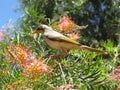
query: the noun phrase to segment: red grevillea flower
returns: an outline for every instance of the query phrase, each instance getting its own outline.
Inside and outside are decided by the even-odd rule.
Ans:
[[[36,60],[30,63],[25,65],[24,68],[25,68],[27,72],[33,72],[34,74],[37,73],[44,73],[48,71],[48,66],[41,61]]]
[[[23,82],[21,81],[15,81],[17,82],[10,83],[10,85],[7,84],[5,85],[4,86],[5,89],[4,90],[32,90],[32,88],[30,88],[23,86]],[[19,85],[19,89],[18,88]]]
[[[43,63],[43,60],[38,60],[36,56],[34,55],[32,51],[29,50],[29,48],[26,48],[24,45],[20,44],[11,44],[8,48],[8,52],[9,52],[8,56],[10,57],[11,61],[23,67],[23,75],[25,76],[33,79],[40,76],[40,74],[46,73],[51,71],[52,69],[50,67]],[[30,46],[26,46],[28,47]]]
[[[119,83],[120,81],[120,66],[119,66],[115,68],[112,72],[110,76],[113,78],[111,79],[114,79],[118,81]]]
[[[80,35],[79,36],[79,32],[75,32],[77,33],[72,33],[68,34],[68,36],[69,38],[74,40],[78,40]]]
[[[41,74],[50,72],[52,69],[41,61],[37,60],[34,60],[34,61],[30,63],[27,65],[27,64],[24,66],[23,75],[31,79],[38,78],[42,75]]]
[[[10,60],[13,62],[23,66],[30,63],[34,61],[34,62],[37,61],[37,58],[30,49],[29,47],[30,46],[26,44],[25,46],[24,43],[17,44],[13,44],[13,43],[9,45],[8,48],[8,54],[7,52],[8,56],[9,58],[10,56]]]
[[[63,16],[61,21],[59,23],[58,21],[58,26],[61,31],[70,31],[74,28],[75,24],[74,23],[70,18],[71,17],[65,16]]]
[[[0,30],[0,39],[1,41],[4,37],[6,32],[5,30]]]
[[[1,39],[4,35],[0,30],[0,37]]]
[[[27,63],[28,61],[29,63],[30,57],[28,53],[28,49],[23,46],[23,45],[18,44],[14,45],[16,44],[10,44],[12,45],[8,46],[9,57],[11,58],[11,62],[12,61],[22,65],[23,64]]]

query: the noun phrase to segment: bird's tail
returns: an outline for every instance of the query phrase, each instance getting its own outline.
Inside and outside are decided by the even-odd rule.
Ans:
[[[85,45],[80,45],[80,49],[88,50],[88,51],[100,53],[104,55],[108,55],[108,52],[104,50],[100,50],[93,48],[90,47]]]

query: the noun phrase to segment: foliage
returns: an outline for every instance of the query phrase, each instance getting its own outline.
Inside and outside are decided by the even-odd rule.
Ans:
[[[81,25],[88,25],[88,28],[84,29],[86,30],[81,30],[81,35],[80,42],[86,44],[91,45],[92,43],[95,47],[96,43],[99,45],[98,41],[110,39],[114,41],[114,43],[117,43],[118,41],[118,36],[117,34],[119,26],[120,10],[119,8],[120,2],[119,0],[100,0],[97,2],[93,0],[75,0],[77,1],[71,0],[43,0],[23,0],[21,1],[24,12],[22,25],[29,24],[27,25],[32,27],[24,30],[26,30],[28,31],[35,28],[41,21],[41,18],[46,17],[52,19],[53,21],[57,20],[63,15],[68,15],[73,19],[76,24]],[[27,26],[25,27],[27,28]],[[36,4],[33,4],[34,3]],[[24,19],[25,18],[27,19]],[[29,18],[31,19],[28,19]]]
[[[120,74],[117,72],[120,72],[119,68],[120,62],[120,42],[119,37],[112,38],[116,34],[119,36],[120,23],[119,18],[119,10],[118,8],[119,0],[104,0],[106,1],[98,0],[101,2],[97,2],[94,0],[75,0],[77,1],[71,0],[20,0],[22,10],[23,14],[21,18],[18,22],[19,25],[13,27],[15,31],[13,40],[7,33],[0,42],[0,74],[1,72],[0,79],[0,89],[6,89],[15,90],[19,89],[32,90],[67,90],[71,89],[82,90],[114,90],[120,87],[119,76]],[[50,18],[51,22],[50,24],[53,25],[53,28],[56,28],[56,26],[59,21],[59,19],[62,15],[65,16],[69,15],[71,17],[66,24],[61,20],[62,26],[67,25],[73,25],[72,27],[62,28],[65,31],[58,31],[66,35],[71,33],[73,36],[68,37],[76,40],[76,35],[78,41],[78,37],[80,37],[80,41],[87,44],[91,46],[97,47],[102,50],[103,48],[108,51],[109,55],[102,55],[94,52],[90,52],[82,50],[71,50],[68,55],[64,56],[65,57],[55,59],[51,58],[46,58],[43,56],[50,55],[55,53],[59,53],[58,51],[51,48],[45,43],[43,37],[40,35],[32,35],[31,33],[33,29],[36,29],[39,23],[43,22],[43,18],[46,17]],[[80,31],[76,26],[74,30],[78,32],[76,33],[69,31],[75,24],[77,27],[81,27],[78,25],[88,25],[86,29]],[[93,22],[95,18],[89,15],[102,15],[100,23],[91,23],[91,19]],[[102,4],[105,4],[108,10],[99,9]],[[93,6],[96,8],[92,11],[86,10],[91,7]],[[112,9],[108,8],[111,4]],[[96,39],[100,42],[95,43]],[[114,29],[113,25],[117,25]],[[98,30],[96,33],[96,27]],[[114,9],[116,11],[114,14]],[[91,41],[87,39],[91,39],[92,43]],[[113,33],[114,31],[115,29],[115,33]],[[116,40],[115,42],[112,40]]]

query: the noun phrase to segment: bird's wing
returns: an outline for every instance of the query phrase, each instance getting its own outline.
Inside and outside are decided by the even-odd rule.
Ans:
[[[80,43],[71,39],[70,39],[66,37],[61,37],[60,39],[66,42],[75,44],[79,45]]]
[[[67,37],[61,34],[56,34],[52,35],[46,35],[45,37],[51,40],[55,41],[64,42],[71,43],[75,44],[80,45],[80,43],[71,39],[70,39]]]

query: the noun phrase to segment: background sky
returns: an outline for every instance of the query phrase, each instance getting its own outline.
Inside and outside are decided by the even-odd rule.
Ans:
[[[14,21],[16,21],[21,15],[20,11],[15,12],[15,11],[18,7],[19,5],[18,0],[0,0],[0,29],[2,29],[2,26],[7,23],[10,19]]]

